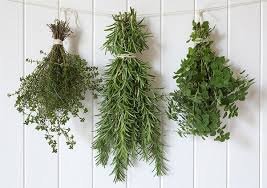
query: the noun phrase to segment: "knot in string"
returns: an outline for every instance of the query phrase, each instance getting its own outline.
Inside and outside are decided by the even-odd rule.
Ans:
[[[201,44],[199,43],[209,42],[210,40],[208,38],[204,39],[200,38],[196,38],[194,41],[195,44]]]
[[[119,54],[115,56],[118,58],[123,58],[121,59],[128,58],[134,58],[137,56],[133,53],[122,53],[124,54]]]
[[[53,44],[63,45],[63,41],[59,39],[54,39]]]

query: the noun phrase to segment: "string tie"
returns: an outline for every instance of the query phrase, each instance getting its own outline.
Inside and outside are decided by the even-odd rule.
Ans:
[[[63,41],[59,39],[54,39],[53,44],[63,45]]]
[[[195,44],[204,43],[205,42],[209,42],[210,40],[208,38],[204,39],[200,38],[196,38],[194,41]]]
[[[123,58],[121,59],[128,58],[134,58],[137,56],[133,53],[122,53],[124,54],[119,54],[115,56],[118,58]]]

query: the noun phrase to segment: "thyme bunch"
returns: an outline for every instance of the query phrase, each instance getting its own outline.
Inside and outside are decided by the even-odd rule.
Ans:
[[[226,124],[222,125],[221,118],[232,118],[238,115],[238,107],[235,102],[245,100],[249,88],[253,83],[253,79],[248,79],[248,75],[244,75],[245,70],[239,74],[234,74],[227,63],[228,61],[224,56],[218,57],[212,49],[213,42],[210,37],[212,30],[209,26],[209,22],[197,23],[193,20],[193,31],[188,42],[191,41],[195,43],[195,46],[189,48],[186,58],[182,60],[181,66],[173,78],[176,80],[177,86],[180,89],[173,91],[170,95],[168,110],[169,118],[178,122],[179,127],[178,132],[180,136],[193,135],[200,136],[204,139],[209,136],[214,136],[216,140],[222,142],[230,138],[230,133],[225,130]]]
[[[106,37],[106,42],[103,44],[105,49],[116,57],[106,68],[104,75],[104,87],[102,93],[103,99],[100,105],[100,120],[97,124],[96,134],[93,146],[97,151],[96,161],[98,165],[106,166],[110,157],[112,160],[113,169],[111,173],[115,175],[114,181],[124,181],[126,177],[126,172],[129,166],[133,166],[138,157],[148,162],[155,162],[155,174],[159,176],[166,174],[166,170],[163,146],[161,139],[161,134],[160,113],[159,104],[162,99],[162,95],[158,94],[156,90],[152,88],[151,83],[154,77],[148,74],[150,67],[141,60],[136,57],[136,53],[140,53],[144,50],[148,48],[146,41],[150,34],[145,30],[145,26],[142,22],[137,20],[135,10],[131,8],[129,12],[121,13],[113,16],[114,23],[106,28],[109,33]]]
[[[66,52],[62,44],[54,44],[49,54],[47,54],[41,51],[44,57],[39,61],[29,59],[25,60],[30,63],[36,63],[37,65],[32,73],[20,79],[21,83],[19,89],[9,96],[14,95],[16,96],[15,106],[17,110],[25,115],[25,125],[35,124],[36,130],[44,132],[45,138],[52,149],[52,152],[57,152],[57,136],[63,135],[69,148],[72,149],[76,143],[73,136],[70,132],[70,129],[64,125],[70,120],[71,116],[79,118],[82,123],[85,119],[79,114],[89,112],[82,102],[85,98],[87,90],[93,91],[95,96],[99,88],[100,81],[96,67],[88,67],[86,61],[79,56],[70,54]],[[63,41],[72,33],[67,23],[56,19],[55,23],[48,25],[52,32],[53,38]]]

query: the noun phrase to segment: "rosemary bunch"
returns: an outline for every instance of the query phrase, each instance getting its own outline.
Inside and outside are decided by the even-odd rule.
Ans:
[[[155,167],[156,175],[160,176],[165,174],[166,170],[163,146],[161,139],[161,127],[159,118],[160,114],[159,104],[162,99],[161,95],[157,94],[156,90],[152,88],[150,83],[153,76],[148,74],[150,67],[140,59],[136,58],[135,54],[140,53],[147,48],[146,39],[151,35],[144,30],[144,26],[141,21],[137,21],[135,10],[131,8],[130,12],[120,13],[114,16],[113,15],[114,23],[104,30],[110,32],[107,36],[104,44],[104,48],[116,57],[108,66],[104,74],[104,88],[102,92],[103,98],[100,108],[100,120],[97,124],[96,134],[93,146],[97,151],[96,159],[98,164],[106,166],[109,158],[112,158],[113,171],[112,172],[115,176],[114,181],[124,181],[126,177],[126,172],[129,166],[133,165],[138,156],[146,161],[155,162]]]
[[[21,84],[18,90],[13,94],[17,97],[15,105],[18,111],[25,114],[25,124],[36,124],[36,129],[44,132],[45,138],[51,147],[53,152],[57,152],[57,135],[64,135],[67,145],[71,150],[75,144],[74,137],[70,132],[70,129],[65,126],[71,115],[80,119],[80,121],[86,120],[78,114],[81,113],[85,113],[89,110],[81,103],[85,98],[86,90],[98,91],[100,79],[98,77],[98,72],[96,67],[88,67],[86,61],[77,55],[73,55],[66,52],[62,44],[62,42],[72,33],[67,23],[63,21],[56,20],[54,24],[48,25],[53,34],[53,38],[58,41],[53,46],[49,54],[46,54],[41,51],[44,56],[41,61],[36,61],[27,59],[27,62],[33,63],[37,63],[35,70],[30,74],[25,77],[20,79]]]
[[[248,75],[243,76],[245,70],[239,74],[235,75],[228,65],[225,57],[218,57],[212,49],[213,42],[210,38],[210,35],[213,29],[210,29],[209,22],[197,23],[193,21],[193,31],[188,42],[191,41],[195,43],[194,48],[190,47],[187,56],[182,62],[180,69],[175,74],[174,78],[179,89],[174,91],[170,95],[168,112],[169,118],[178,122],[179,126],[178,132],[180,136],[185,136],[189,134],[200,136],[204,139],[205,137],[212,136],[217,140],[222,142],[230,138],[230,132],[225,131],[226,125],[221,123],[221,118],[230,118],[238,116],[238,108],[235,102],[245,100],[249,88],[253,83],[253,79],[247,79]]]

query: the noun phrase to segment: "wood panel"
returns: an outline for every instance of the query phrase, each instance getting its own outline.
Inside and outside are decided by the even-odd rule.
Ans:
[[[261,140],[260,145],[260,174],[260,188],[262,188],[267,187],[267,160],[266,162],[267,156],[267,129],[265,125],[266,125],[267,121],[267,34],[266,36],[267,30],[267,2],[263,0],[261,10],[261,65],[260,69],[261,81],[261,92],[260,101],[261,107],[260,105],[261,113],[260,115],[261,119],[261,123],[260,136]]]
[[[23,153],[23,119],[22,115],[18,113],[14,107],[15,100],[16,100],[15,96],[11,98],[6,97],[8,93],[13,93],[19,86],[19,78],[23,76],[23,8],[22,4],[16,4],[6,1],[5,2],[1,2],[0,9],[1,14],[0,21],[3,25],[0,31],[0,40],[2,45],[0,45],[0,84],[1,88],[0,97],[0,123],[1,132],[0,135],[0,146],[2,149],[0,157],[0,164],[1,168],[0,173],[0,187],[22,188],[23,184],[23,160],[24,162]],[[8,18],[8,21],[5,19]]]
[[[161,50],[160,46],[161,34],[160,36],[161,28],[161,20],[160,15],[156,17],[146,17],[144,21],[146,28],[152,35],[148,40],[149,49],[143,52],[142,56],[140,58],[147,62],[152,67],[151,74],[157,76],[154,83],[154,87],[161,87],[161,78],[160,80],[161,72]],[[154,167],[154,163],[149,164],[143,161],[137,161],[135,168],[130,168],[128,174],[128,179],[127,186],[131,188],[149,187],[158,188],[160,187],[160,177],[155,176],[153,171]],[[161,7],[161,0],[148,0],[144,1],[140,0],[129,0],[129,7],[134,7],[138,14],[142,15],[143,14],[160,13]],[[140,18],[141,19],[144,17],[140,16]]]
[[[94,54],[94,59],[93,63],[100,68],[101,72],[105,69],[105,65],[107,65],[113,57],[109,53],[105,54],[105,51],[101,49],[105,40],[105,37],[108,33],[103,31],[107,26],[113,23],[112,17],[103,15],[105,16],[95,16],[94,19]],[[107,186],[111,188],[126,188],[126,182],[121,183],[119,182],[115,184],[113,181],[114,177],[113,175],[110,175],[112,168],[109,163],[106,168],[99,166],[94,165],[93,170],[93,188],[101,188]],[[102,12],[115,14],[121,11],[126,11],[126,0],[108,0],[110,1],[102,0],[94,0],[94,12]],[[99,100],[95,102],[94,109],[94,115],[98,115],[98,104]],[[94,119],[94,125],[99,120],[96,116]],[[94,151],[94,156],[96,154]]]
[[[178,69],[182,59],[186,56],[189,45],[186,43],[191,33],[191,25],[194,13],[189,11],[184,14],[170,15],[164,16],[162,19],[162,42],[161,46],[162,52],[162,80],[164,89],[166,93],[172,92],[173,90],[177,89],[175,81],[172,77],[174,76],[174,72]],[[194,178],[193,143],[193,137],[180,138],[177,133],[177,123],[166,119],[165,126],[166,134],[165,138],[167,154],[169,161],[168,168],[169,166],[169,171],[168,176],[163,177],[163,187],[169,188],[176,187],[193,188],[194,184],[193,180]],[[194,0],[166,1],[163,2],[162,8],[164,13],[188,10],[194,10]]]
[[[214,140],[214,138],[208,138],[204,140],[198,136],[196,139],[195,153],[196,161],[195,167],[196,171],[196,181],[195,183],[197,188],[208,188],[216,186],[216,188],[225,188],[227,183],[227,142],[222,143]],[[218,55],[227,57],[227,53],[228,27],[227,28],[228,21],[227,8],[222,10],[216,10],[205,12],[203,14],[203,19],[209,21],[211,28],[215,26],[216,27],[211,36],[214,41],[214,49]],[[219,0],[215,3],[211,0],[196,0],[196,9],[208,9],[213,8],[219,6],[227,6],[227,0]],[[224,124],[228,121],[223,120]]]
[[[239,112],[239,117],[232,120],[230,126],[231,136],[231,140],[229,140],[229,163],[228,186],[229,188],[242,187],[244,188],[259,187],[259,110],[259,106],[260,60],[260,8],[259,3],[240,7],[235,7],[230,9],[229,30],[229,57],[231,61],[231,65],[235,68],[236,71],[240,71],[246,69],[250,76],[255,78],[255,83],[250,90],[246,101],[239,104],[240,111]],[[233,1],[236,3],[244,2],[246,1]]]
[[[92,169],[93,163],[92,148],[91,146],[93,133],[92,132],[93,128],[92,117],[93,114],[92,97],[88,91],[84,104],[89,110],[88,114],[83,114],[83,117],[85,117],[85,122],[80,122],[79,119],[72,118],[68,124],[71,129],[77,143],[73,150],[69,150],[65,143],[65,139],[61,137],[60,143],[59,162],[60,188],[70,187],[81,188],[88,187],[92,187]],[[75,12],[67,12],[67,20],[69,20],[69,23],[73,32],[72,36],[67,40],[65,42],[65,48],[71,53],[78,54],[88,62],[88,66],[92,65],[92,39],[93,25],[92,15],[82,13],[78,13],[78,18]],[[92,11],[92,0],[78,0],[74,1],[70,0],[61,0],[60,5],[62,7],[71,7],[76,10],[76,9],[86,11]],[[65,19],[64,11],[61,11],[60,14],[61,19]]]
[[[52,152],[52,151],[46,140],[44,138],[44,134],[35,130],[35,125],[30,125],[25,128],[25,188],[32,188],[36,187],[41,188],[58,188],[58,155]],[[36,60],[42,57],[39,52],[42,50],[48,53],[52,46],[53,42],[52,35],[49,29],[46,24],[51,23],[57,18],[58,13],[56,9],[51,9],[30,5],[26,5],[26,21],[24,26],[25,28],[25,40],[26,44],[25,55],[26,58],[30,58]],[[25,69],[27,75],[34,69],[35,65],[31,64],[25,62]]]

